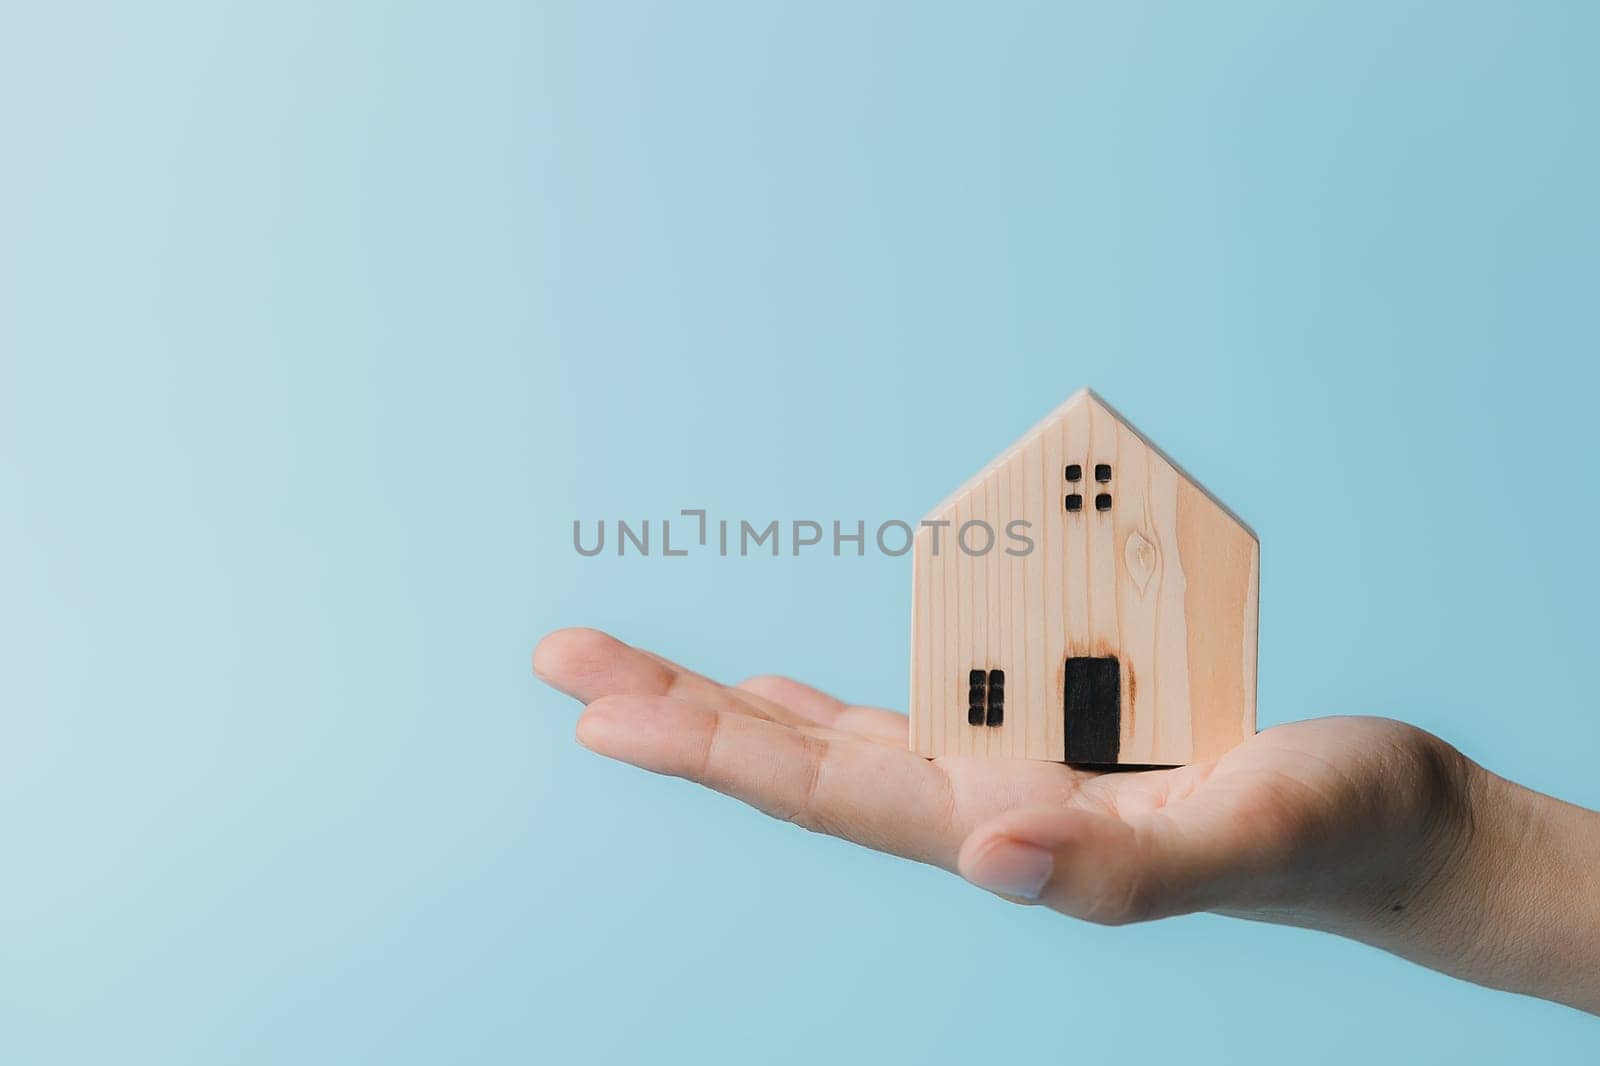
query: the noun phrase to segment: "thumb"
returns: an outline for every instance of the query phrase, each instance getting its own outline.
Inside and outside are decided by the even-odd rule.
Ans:
[[[958,858],[959,873],[976,885],[1021,902],[1038,903],[1075,917],[1112,926],[1207,909],[1224,902],[1224,884],[1239,873],[1238,855],[1214,834],[1194,833],[1160,810],[1126,820],[1086,810],[1034,809],[1009,813],[979,826],[965,840]]]

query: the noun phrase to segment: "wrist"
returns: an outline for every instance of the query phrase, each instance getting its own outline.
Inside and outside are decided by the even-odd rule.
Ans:
[[[1519,786],[1475,765],[1471,809],[1474,822],[1472,846],[1463,857],[1458,877],[1466,911],[1482,911],[1482,919],[1468,933],[1471,943],[1463,976],[1480,983],[1554,1000],[1600,1014],[1600,818],[1599,814]],[[1474,908],[1473,896],[1482,898]]]
[[[1477,983],[1561,1002],[1600,1014],[1600,911],[1600,816],[1509,782],[1459,755],[1461,771],[1450,817],[1420,867],[1408,902],[1375,923],[1370,941],[1423,964]]]

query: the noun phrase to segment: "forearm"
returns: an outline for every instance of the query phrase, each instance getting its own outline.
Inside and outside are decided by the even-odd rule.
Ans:
[[[1392,860],[1357,866],[1350,881],[1329,877],[1296,906],[1236,914],[1346,935],[1471,982],[1549,999],[1600,1015],[1600,815],[1516,785],[1457,755],[1459,771],[1438,812],[1428,815],[1426,828],[1403,844],[1375,839],[1369,851]]]
[[[1469,763],[1466,809],[1467,827],[1456,855],[1437,877],[1430,921],[1439,928],[1429,949],[1442,953],[1438,960],[1418,956],[1422,962],[1477,983],[1550,999],[1600,1015],[1600,814],[1529,790]]]

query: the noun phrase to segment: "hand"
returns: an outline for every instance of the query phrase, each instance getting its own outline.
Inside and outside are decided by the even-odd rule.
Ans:
[[[1382,718],[1325,718],[1267,729],[1214,762],[1167,770],[1094,774],[1053,763],[968,757],[923,758],[907,750],[907,718],[890,710],[850,705],[793,680],[762,676],[729,688],[597,631],[576,629],[551,633],[533,654],[536,675],[587,704],[576,731],[586,748],[652,771],[688,778],[805,828],[958,872],[972,882],[1018,902],[1035,902],[1076,917],[1113,925],[1203,910],[1340,932],[1474,980],[1600,1009],[1600,957],[1577,960],[1577,988],[1534,989],[1548,971],[1547,960],[1525,958],[1530,924],[1504,912],[1506,866],[1528,856],[1529,822],[1542,814],[1530,800],[1557,803],[1491,776],[1440,739],[1410,726]],[[1576,831],[1583,844],[1600,844],[1592,820]],[[1584,851],[1572,857],[1579,870],[1595,868]]]

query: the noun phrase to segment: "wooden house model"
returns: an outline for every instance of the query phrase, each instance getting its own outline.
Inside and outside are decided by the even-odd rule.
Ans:
[[[926,756],[968,755],[1029,758],[1098,766],[1177,765],[1214,759],[1253,734],[1255,723],[1259,543],[1251,530],[1093,392],[1085,389],[1072,396],[928,515],[914,538],[910,747]]]

